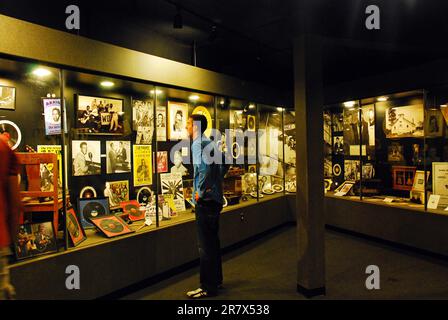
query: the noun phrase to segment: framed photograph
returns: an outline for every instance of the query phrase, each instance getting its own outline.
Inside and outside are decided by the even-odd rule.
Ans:
[[[412,191],[417,192],[424,192],[425,190],[425,171],[423,170],[416,170],[415,174],[414,181],[412,188]],[[430,173],[428,170],[426,177],[426,181],[427,183]]]
[[[414,183],[414,178],[416,170],[416,167],[406,166],[392,166],[393,189],[396,190],[400,190],[411,191]]]
[[[154,119],[153,100],[140,100],[132,99],[133,121],[133,130],[137,132],[136,137],[136,144],[151,144],[152,142],[154,131]]]
[[[385,123],[384,127],[386,138],[424,137],[424,132],[423,128],[424,124],[424,109],[422,104],[415,104],[417,105],[395,107],[391,107],[385,110]]]
[[[78,199],[78,207],[81,224],[84,229],[90,229],[94,228],[89,219],[110,214],[109,200],[106,198],[87,198],[85,199]]]
[[[358,160],[344,160],[344,179],[347,180],[352,181],[356,181],[360,179],[360,173],[361,175],[360,168],[360,161]]]
[[[229,120],[230,128],[235,129],[244,129],[246,125],[246,117],[243,112],[242,110],[230,110],[229,113]]]
[[[186,130],[186,126],[188,118],[188,103],[180,103],[176,102],[168,101],[168,136],[170,140],[180,140],[187,139],[188,135]]]
[[[20,225],[18,233],[14,244],[16,257],[19,261],[20,260],[37,256],[57,252],[57,241],[55,231],[53,227],[53,223],[51,222],[46,222]]]
[[[165,173],[160,175],[162,190],[162,195],[172,195],[175,207],[176,207],[176,212],[186,211],[183,190],[182,173]]]
[[[106,141],[107,174],[122,173],[127,173],[131,171],[131,145],[130,141]]]
[[[72,143],[72,164],[73,176],[80,176],[97,175],[101,174],[101,141],[73,140]]]
[[[45,129],[46,135],[57,135],[61,134],[61,99],[55,99],[43,98],[42,101],[44,107]]]
[[[99,217],[91,218],[91,222],[101,231],[106,235],[106,237],[110,238],[126,234],[133,233],[134,231],[130,229],[126,223],[119,217],[114,215],[110,215],[106,216]]]
[[[109,198],[109,202],[110,208],[114,208],[119,206],[121,202],[124,202],[129,201],[129,181],[125,180],[121,181],[105,182],[106,187],[104,191],[104,196]]]
[[[333,137],[333,153],[336,155],[343,155],[344,153],[344,140],[343,136],[337,136]]]
[[[0,120],[0,134],[7,134],[7,143],[10,147],[12,150],[16,150],[20,145],[22,140],[22,134],[20,129],[18,125],[15,123],[11,121],[7,120]]]
[[[247,125],[248,131],[255,131],[256,127],[256,120],[255,116],[249,115],[247,117]]]
[[[425,122],[425,136],[428,137],[442,137],[443,135],[444,130],[445,126],[444,119],[441,111],[436,109],[434,110],[428,109],[427,111],[426,109]]]
[[[344,130],[343,113],[334,113],[332,116],[332,120],[333,132],[343,132]]]
[[[157,173],[164,173],[168,172],[168,152],[166,151],[158,151],[157,154]]]
[[[138,202],[142,205],[146,205],[152,201],[154,196],[154,192],[148,187],[143,187],[138,190],[136,198]]]
[[[402,145],[398,143],[393,143],[389,146],[388,147],[388,161],[391,162],[403,162],[405,161],[404,156],[404,150],[403,145]]]
[[[78,220],[75,212],[73,208],[72,208],[68,210],[67,211],[67,229],[68,231],[74,247],[78,246],[82,242],[87,239],[85,232],[80,224]]]
[[[85,186],[80,192],[79,198],[82,199],[86,199],[97,198],[97,193],[95,189],[91,186]]]
[[[177,150],[174,152],[173,159],[173,165],[170,170],[170,173],[178,173],[182,175],[183,176],[187,176],[189,173],[187,168],[183,163],[184,156],[182,155],[183,147],[182,150]]]
[[[432,165],[432,182],[433,194],[435,195],[448,196],[448,162],[433,162]]]
[[[210,137],[211,132],[213,124],[212,123],[212,118],[210,112],[206,107],[202,106],[197,106],[192,112],[193,116],[195,114],[204,115],[207,120],[207,128],[204,133],[205,136]]]
[[[134,160],[133,173],[133,182],[134,186],[143,186],[152,184],[152,147],[149,145],[133,145],[133,156]]]
[[[62,156],[61,151],[62,149],[60,145],[38,145],[37,148],[37,152],[40,153],[53,153],[57,155],[58,166],[59,186],[62,186],[62,171],[63,173],[62,166]],[[46,164],[47,168],[51,171],[52,171],[52,165],[50,164]]]
[[[374,178],[374,176],[375,172],[374,167],[372,163],[366,163],[362,165],[362,178],[365,179],[370,179]]]
[[[123,213],[129,216],[130,221],[135,221],[144,220],[145,218],[146,207],[142,207],[143,210],[140,210],[140,203],[136,200],[133,200],[129,201],[120,203],[120,207],[123,209]]]
[[[122,135],[124,131],[123,119],[124,113],[123,100],[112,98],[91,96],[75,95],[76,107],[76,128],[79,133],[90,134]]]
[[[336,191],[335,195],[338,196],[344,196],[348,194],[354,186],[355,182],[351,181],[345,181],[342,185],[335,190]]]
[[[372,105],[368,105],[364,106],[361,107],[362,116],[361,120],[362,122],[363,131],[363,135],[367,134],[367,138],[363,136],[363,144],[368,144],[366,145],[375,147],[375,107],[372,103]]]
[[[7,86],[0,85],[0,109],[9,110],[15,110],[16,98],[16,88]]]
[[[156,117],[157,137],[157,141],[159,141],[163,142],[167,140],[167,124],[166,107],[162,106],[158,106],[156,109]]]

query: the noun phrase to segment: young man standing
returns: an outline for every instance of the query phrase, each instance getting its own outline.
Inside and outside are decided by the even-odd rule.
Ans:
[[[194,291],[187,292],[187,296],[193,299],[197,299],[217,295],[218,289],[222,284],[223,281],[219,234],[219,216],[223,206],[223,195],[222,184],[224,175],[227,167],[223,164],[213,162],[211,158],[218,158],[222,159],[222,157],[213,157],[213,155],[221,154],[217,148],[215,143],[203,135],[207,127],[207,121],[204,115],[191,115],[187,123],[187,129],[189,136],[193,139],[192,148],[192,152],[194,172],[193,193],[193,200],[195,207],[198,240],[200,260],[200,287]]]
[[[18,233],[18,222],[20,211],[20,201],[18,181],[18,165],[16,157],[14,153],[4,139],[4,135],[0,135],[0,222],[0,300],[7,299],[12,299],[14,293],[14,289],[10,283],[8,265],[8,256],[10,252],[9,248],[13,239]]]

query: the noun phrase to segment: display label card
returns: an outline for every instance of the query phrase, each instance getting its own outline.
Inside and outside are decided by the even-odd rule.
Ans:
[[[340,197],[345,196],[346,193],[344,192],[338,192],[333,195],[336,196]]]
[[[384,202],[389,203],[391,203],[395,200],[392,198],[386,198],[385,197]]]
[[[439,201],[440,201],[440,195],[431,195],[428,201],[428,209],[437,209]]]

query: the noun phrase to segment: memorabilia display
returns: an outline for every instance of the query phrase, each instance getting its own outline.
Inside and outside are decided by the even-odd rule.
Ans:
[[[123,118],[124,113],[123,100],[111,98],[76,95],[76,127],[79,133],[92,134],[122,135],[124,131]]]
[[[256,165],[249,165],[248,168],[248,173],[255,173],[257,172],[257,168]]]
[[[180,173],[165,173],[160,175],[161,185],[162,191],[162,195],[170,194],[173,196],[173,200],[176,208],[176,212],[186,211],[183,191],[182,174]]]
[[[133,182],[134,186],[143,186],[152,184],[152,147],[149,145],[134,145],[133,148]]]
[[[186,131],[186,127],[188,116],[188,104],[169,101],[168,104],[168,138],[171,140],[180,140],[187,139],[188,135]]]
[[[204,133],[205,136],[210,137],[211,131],[213,127],[213,124],[211,115],[209,111],[206,107],[201,106],[197,106],[192,112],[193,115],[196,114],[204,115],[207,120],[207,128]]]
[[[74,247],[78,246],[82,242],[87,239],[86,235],[83,229],[78,220],[75,212],[73,208],[72,208],[68,210],[67,211],[67,229],[71,239]]]
[[[256,173],[247,173],[242,176],[242,193],[247,194],[249,194],[257,191],[257,185],[256,181],[257,181],[256,177],[257,177]]]
[[[130,161],[131,159],[130,152],[130,148],[131,144],[130,141],[106,141],[107,170],[107,174],[122,173],[126,173],[131,171],[131,165]]]
[[[94,188],[90,186],[85,186],[80,192],[79,198],[82,199],[96,198],[97,197],[97,193],[95,189],[96,188]]]
[[[185,176],[189,174],[188,170],[183,164],[183,157],[181,151],[177,150],[174,153],[173,160],[174,166],[171,167],[170,172],[174,174],[174,173],[178,173],[182,175],[183,176]]]
[[[11,110],[15,110],[16,94],[16,89],[17,88],[0,85],[0,109]]]
[[[156,113],[157,141],[166,141],[167,133],[166,109],[166,107],[162,107],[158,106],[156,109]]]
[[[61,134],[61,99],[53,99],[45,98],[42,99],[44,108],[45,128],[46,135],[56,135]]]
[[[256,127],[256,120],[255,116],[249,115],[247,117],[247,130],[250,131],[255,131]]]
[[[136,137],[136,144],[151,144],[152,142],[154,131],[154,116],[153,103],[152,101],[132,100],[133,120],[133,130],[137,132]]]
[[[414,178],[416,170],[416,167],[404,166],[392,166],[393,188],[393,189],[398,190],[404,190],[409,191],[411,190],[414,183]]]
[[[425,136],[428,137],[442,137],[444,132],[445,125],[444,121],[443,116],[440,110],[436,109],[428,109],[427,111],[426,109],[425,120]]]
[[[105,185],[106,187],[104,191],[104,196],[108,198],[111,209],[112,208],[119,206],[121,202],[124,202],[129,201],[129,181],[126,180],[122,181],[106,182]]]
[[[20,129],[14,122],[7,120],[0,120],[0,134],[7,138],[6,141],[12,150],[16,150],[19,146],[21,144],[22,138],[22,134]]]
[[[323,130],[324,138],[324,142],[331,146],[332,144],[331,122],[331,115],[327,112],[324,111],[323,124]]]
[[[365,179],[370,179],[374,178],[375,172],[373,165],[374,164],[368,163],[363,163],[362,168],[362,178]]]
[[[344,143],[343,136],[337,136],[333,137],[333,153],[336,155],[343,155],[344,153]]]
[[[433,162],[432,165],[432,191],[434,195],[448,196],[448,162]]]
[[[101,231],[109,238],[110,238],[131,233],[135,232],[130,229],[124,221],[120,217],[113,215],[108,215],[99,217],[91,218],[91,222]]]
[[[235,129],[239,128],[240,129],[244,129],[246,126],[246,117],[242,110],[230,110],[229,118],[230,128]]]
[[[413,192],[424,192],[425,190],[425,171],[421,170],[416,170],[413,184],[412,189]],[[426,182],[429,177],[430,172],[427,172],[427,175]]]
[[[142,205],[146,205],[153,201],[155,201],[154,192],[148,187],[143,187],[139,189],[136,196],[137,201]]]
[[[97,175],[101,174],[101,141],[90,141],[72,140],[72,150],[73,176],[78,176]]]
[[[425,136],[424,135],[423,124],[424,116],[424,112],[423,105],[419,104],[418,105],[404,106],[397,107],[393,107],[386,109],[385,114],[385,124],[384,128],[386,136],[386,138],[421,137]]]
[[[332,120],[333,132],[343,132],[344,128],[344,126],[343,113],[333,113],[332,116]]]
[[[361,111],[362,114],[361,119],[362,119],[363,135],[367,134],[368,138],[366,140],[363,136],[363,144],[366,144],[365,143],[369,146],[375,146],[375,106],[373,105],[365,105],[367,106],[362,106]],[[367,127],[366,131],[365,127]]]
[[[57,252],[57,242],[54,228],[52,222],[44,222],[40,223],[26,224],[20,226],[18,232],[14,245],[16,257],[19,260],[46,254]]]
[[[62,186],[62,156],[61,151],[62,149],[60,145],[38,145],[37,148],[37,152],[40,153],[53,153],[57,155],[58,167],[58,182],[60,189]],[[53,165],[51,164],[47,164],[41,166],[41,178],[43,178],[43,174],[42,173],[45,172],[49,174],[47,175],[46,176],[46,180],[50,182],[52,179]]]
[[[141,210],[141,208],[140,203],[136,200],[130,200],[132,201],[122,202],[121,201],[120,206],[123,210],[123,213],[127,215],[131,221],[136,221],[143,220],[145,219],[145,215],[146,207],[141,207],[145,210]]]
[[[84,229],[92,229],[94,226],[90,223],[90,218],[93,218],[110,214],[109,204],[109,200],[106,198],[89,198],[85,199],[78,199],[78,210],[81,223]]]
[[[157,173],[164,173],[168,172],[168,152],[166,151],[158,151],[157,154]]]
[[[344,179],[347,180],[351,181],[355,181],[360,179],[360,161],[358,160],[345,160],[344,163]]]
[[[402,145],[398,143],[392,143],[388,148],[388,161],[391,162],[403,162],[404,160],[403,145]]]
[[[350,181],[345,181],[340,187],[335,190],[336,191],[335,196],[344,196],[348,194],[352,189],[355,183]]]

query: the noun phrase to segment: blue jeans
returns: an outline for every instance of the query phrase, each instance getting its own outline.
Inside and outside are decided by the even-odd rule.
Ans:
[[[200,262],[200,278],[201,288],[212,294],[216,294],[219,286],[223,280],[220,242],[219,237],[219,223],[220,213],[222,209],[222,205],[213,201],[209,201],[199,200],[195,208]]]

